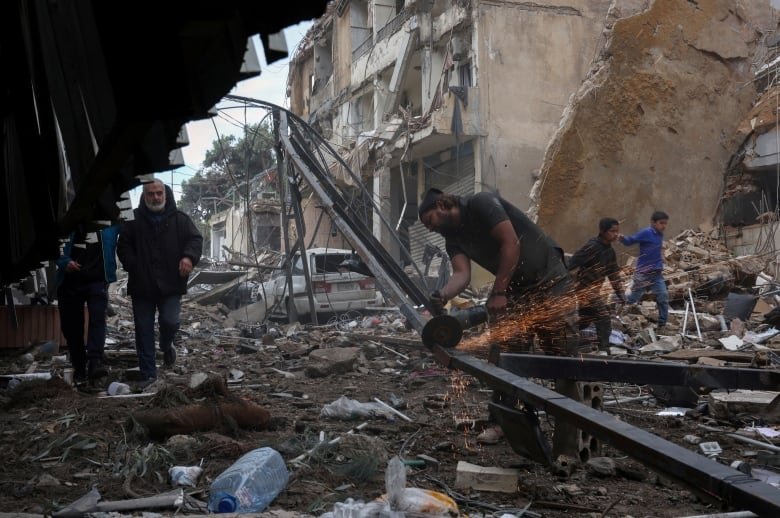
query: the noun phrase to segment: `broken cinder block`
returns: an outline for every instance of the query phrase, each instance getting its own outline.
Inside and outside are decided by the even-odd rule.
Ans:
[[[511,469],[495,467],[485,467],[476,465],[463,461],[459,461],[457,465],[455,487],[461,489],[474,489],[484,491],[488,491],[510,493],[516,492],[518,481],[518,471],[515,469]]]

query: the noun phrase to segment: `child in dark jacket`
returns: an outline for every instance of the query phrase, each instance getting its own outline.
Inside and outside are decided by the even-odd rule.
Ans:
[[[579,307],[579,325],[581,329],[594,324],[598,341],[598,348],[603,351],[609,351],[609,339],[611,332],[611,316],[607,305],[601,296],[600,290],[605,278],[609,278],[616,295],[622,301],[626,300],[621,281],[620,271],[612,244],[619,236],[619,222],[613,218],[602,218],[599,223],[599,234],[574,253],[567,263],[567,267],[570,271],[577,269],[576,278],[576,290]]]

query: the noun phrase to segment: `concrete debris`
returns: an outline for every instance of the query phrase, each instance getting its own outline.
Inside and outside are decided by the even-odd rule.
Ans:
[[[357,483],[374,480],[391,453],[404,448],[405,469],[411,474],[440,477],[453,487],[491,494],[491,499],[517,498],[517,490],[543,474],[536,468],[533,477],[526,477],[527,468],[505,439],[477,446],[478,434],[493,425],[484,414],[491,392],[465,376],[434,365],[426,348],[394,307],[369,315],[346,313],[320,326],[261,319],[256,300],[231,307],[237,301],[219,298],[207,305],[185,301],[180,336],[175,344],[178,355],[176,369],[160,372],[153,393],[141,398],[133,379],[137,372],[130,300],[111,294],[115,314],[108,319],[107,363],[112,373],[105,385],[79,389],[84,397],[131,391],[123,398],[91,399],[119,406],[119,423],[129,413],[152,438],[167,439],[157,458],[143,456],[138,474],[146,463],[148,475],[137,475],[162,492],[170,482],[164,475],[172,467],[195,466],[203,459],[203,473],[195,484],[196,491],[239,456],[266,437],[278,437],[279,451],[300,470],[308,471],[280,495],[279,506],[300,510],[311,494],[322,495],[316,477],[326,466],[341,501],[357,494]],[[667,273],[673,298],[669,321],[663,329],[656,327],[657,309],[650,299],[633,307],[615,307],[610,350],[599,355],[639,361],[699,363],[708,366],[776,369],[780,340],[776,325],[765,322],[765,315],[778,307],[773,291],[775,280],[755,257],[732,258],[710,234],[688,230],[667,242]],[[700,393],[696,388],[664,386],[639,386],[612,384],[605,410],[618,415],[639,415],[644,422],[659,422],[689,448],[717,440],[731,459],[736,440],[696,428],[712,418],[741,424],[746,415],[772,425],[777,419],[771,395],[746,397],[741,391]],[[657,490],[645,481],[646,471],[600,452],[595,457],[558,464],[559,473],[577,484],[561,484],[554,469],[546,468],[550,478],[546,489],[522,489],[537,492],[536,501],[563,506],[599,507],[593,499],[603,499],[602,513],[614,491],[603,494],[590,484],[610,476],[610,484],[643,484],[641,492]],[[42,377],[60,381],[69,365],[53,355],[29,353],[32,349],[9,359],[6,378]],[[27,448],[41,456],[52,478],[18,477],[38,485],[59,481],[58,491],[65,491],[72,480],[95,480],[105,472],[88,464],[74,471],[57,471],[65,445],[48,452],[41,446]],[[30,387],[40,379],[0,391],[0,404],[20,406],[42,404]],[[732,301],[757,299],[743,319],[726,312],[728,296],[738,290],[752,297],[732,297]],[[690,316],[685,330],[683,301],[690,288],[694,296],[702,340],[689,338],[696,333]],[[481,301],[477,296],[458,301],[463,308]],[[551,434],[554,421],[542,420],[544,434]],[[110,439],[114,445],[128,441],[121,432]],[[101,413],[114,416],[118,408],[102,407]],[[366,421],[358,427],[348,422],[363,417]],[[71,447],[69,456],[77,459],[80,451]],[[658,412],[660,406],[682,406]],[[61,434],[60,425],[46,425]],[[75,419],[64,417],[73,428]],[[425,435],[425,447],[417,438]]]
[[[737,390],[729,392],[723,392],[719,391],[713,392],[708,395],[709,407],[710,414],[717,419],[729,420],[741,415],[755,415],[771,421],[780,418],[780,413],[774,412],[768,415],[767,410],[770,404],[777,398],[780,393],[776,392],[745,390]]]

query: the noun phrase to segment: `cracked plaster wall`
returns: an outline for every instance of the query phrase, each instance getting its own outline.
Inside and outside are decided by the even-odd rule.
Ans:
[[[627,234],[647,225],[653,209],[667,210],[671,217],[667,235],[675,235],[679,230],[710,222],[715,214],[728,161],[740,144],[736,128],[756,97],[751,71],[751,62],[760,31],[774,29],[777,17],[767,0],[711,0],[707,1],[655,0],[647,11],[615,22],[600,62],[569,104],[558,131],[546,151],[538,184],[533,187],[537,197],[538,223],[568,251],[580,246],[596,229],[599,217],[610,216],[623,220],[622,231]]]
[[[578,89],[603,43],[601,39],[610,2],[603,0],[571,0],[564,2],[537,3],[510,1],[481,1],[476,14],[474,45],[478,53],[477,63],[481,100],[480,117],[488,135],[480,141],[481,170],[481,189],[496,189],[505,197],[523,209],[529,208],[531,200],[529,194],[548,143],[556,130],[569,97]],[[623,2],[631,7],[637,2]]]

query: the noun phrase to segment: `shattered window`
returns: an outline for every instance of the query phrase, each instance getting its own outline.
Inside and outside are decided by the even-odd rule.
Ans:
[[[350,254],[322,254],[320,255],[315,255],[315,273],[338,273],[344,269],[340,265],[352,255]]]

